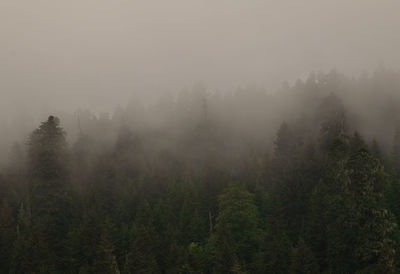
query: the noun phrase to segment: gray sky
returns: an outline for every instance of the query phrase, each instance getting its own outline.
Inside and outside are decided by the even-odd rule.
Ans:
[[[354,75],[382,64],[390,68],[398,69],[400,65],[400,0],[394,0],[216,0],[142,0],[0,0],[0,108],[12,110],[21,107],[38,108],[49,104],[69,111],[81,107],[88,107],[94,110],[111,109],[118,104],[124,105],[132,93],[148,97],[150,92],[174,91],[201,81],[211,88],[222,89],[251,84],[268,87],[275,87],[285,80],[292,81],[313,71],[336,69]]]

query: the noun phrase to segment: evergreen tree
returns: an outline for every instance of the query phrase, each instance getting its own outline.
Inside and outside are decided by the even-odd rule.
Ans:
[[[349,143],[351,152],[355,152],[362,148],[367,149],[367,145],[366,144],[359,133],[356,131],[355,131],[353,136],[350,138],[350,142]]]
[[[142,224],[138,229],[138,234],[131,251],[127,254],[126,262],[124,268],[124,273],[160,273],[156,259],[154,253],[154,239],[152,239],[151,234]]]
[[[332,173],[326,177],[330,179],[330,194],[325,198],[328,203],[327,218],[329,222],[327,229],[327,259],[329,267],[335,272],[353,272],[357,270],[370,269],[385,260],[387,265],[392,265],[393,257],[387,256],[391,252],[383,252],[391,248],[391,240],[389,236],[395,227],[386,209],[382,207],[382,193],[384,185],[384,177],[383,168],[377,159],[373,158],[364,147],[352,153],[348,158],[337,162],[334,169],[330,169]]]
[[[276,168],[280,169],[284,173],[288,171],[287,169],[293,165],[296,155],[296,139],[293,132],[289,127],[287,123],[282,123],[277,133],[275,144],[275,162]]]
[[[118,265],[116,259],[115,255],[113,254],[113,250],[114,248],[108,237],[106,232],[103,232],[101,236],[99,245],[98,245],[96,254],[93,266],[94,273],[114,274],[118,274],[120,273]]]
[[[391,266],[394,258],[388,254],[385,250],[393,248],[390,242],[389,234],[393,231],[395,225],[387,210],[382,205],[383,190],[385,183],[385,175],[383,169],[378,160],[374,158],[365,149],[361,149],[357,152],[352,154],[348,162],[347,167],[349,171],[350,184],[347,189],[351,192],[350,197],[353,206],[357,212],[359,232],[354,238],[360,242],[354,250],[356,260],[360,262],[362,266],[372,264],[383,264],[387,266],[387,271],[392,271]]]
[[[329,188],[321,180],[318,185],[313,189],[312,195],[310,201],[310,212],[308,221],[308,225],[306,229],[306,234],[305,239],[310,243],[310,247],[313,252],[314,253],[318,263],[323,270],[326,266],[326,249],[327,241],[326,236],[327,228],[329,220],[327,218],[327,212],[329,205],[328,198],[329,200]]]
[[[288,221],[284,213],[285,211],[278,196],[273,196],[271,200],[269,211],[266,218],[266,222],[264,236],[262,240],[261,252],[262,259],[258,262],[257,273],[287,273],[290,262],[290,257],[292,246],[291,242],[287,234],[288,226]]]
[[[7,198],[4,198],[1,206],[0,207],[0,272],[6,273],[9,269],[12,256],[12,249],[13,243],[16,239],[15,226],[15,221],[12,210]]]
[[[392,163],[394,171],[397,177],[400,178],[400,127],[397,127],[395,133],[393,141],[392,156]]]
[[[372,141],[372,143],[370,147],[371,154],[376,158],[382,160],[382,152],[378,142],[375,138]]]
[[[343,104],[341,100],[332,92],[329,96],[324,99],[322,103],[318,109],[317,116],[319,121],[320,127],[320,145],[322,149],[326,151],[331,143],[336,138],[345,138],[346,134],[346,125],[345,112]]]
[[[319,273],[319,267],[315,259],[314,255],[310,249],[306,244],[302,238],[300,238],[296,246],[292,249],[291,262],[289,273],[297,273],[295,274],[306,273],[308,274],[313,273]]]
[[[257,209],[254,203],[253,195],[238,184],[234,184],[226,188],[219,198],[219,210],[216,227],[217,235],[217,256],[220,266],[220,271],[230,271],[237,259],[245,267],[250,263],[254,252],[258,249],[261,234],[259,228],[259,218]]]
[[[61,269],[65,269],[67,264],[66,256],[65,242],[68,230],[68,224],[71,216],[68,192],[68,182],[67,147],[64,130],[60,127],[58,118],[50,116],[47,121],[42,123],[39,128],[33,131],[29,139],[28,164],[30,187],[30,196],[32,216],[32,238],[35,243],[33,252],[42,258],[35,265],[36,269],[49,271],[53,268]]]

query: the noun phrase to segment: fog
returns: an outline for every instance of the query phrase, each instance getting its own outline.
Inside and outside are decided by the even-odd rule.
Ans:
[[[2,0],[0,4],[0,115],[0,122],[3,126],[1,138],[8,148],[15,140],[23,142],[31,130],[52,113],[61,117],[69,117],[66,122],[70,137],[75,138],[78,131],[76,116],[77,110],[89,110],[97,116],[104,112],[112,113],[119,107],[155,104],[165,96],[180,94],[184,91],[189,92],[196,86],[203,86],[206,94],[234,92],[238,89],[247,90],[259,90],[268,94],[279,93],[283,83],[295,84],[297,79],[306,80],[311,71],[328,73],[333,68],[350,78],[359,76],[364,72],[373,72],[378,66],[398,70],[400,63],[400,32],[399,1],[391,0],[322,1],[318,0],[296,1],[209,1],[176,0],[164,1],[20,1]],[[277,125],[285,119],[273,109],[281,105],[290,110],[290,101],[282,98],[266,112],[274,122],[270,130],[275,133]],[[253,113],[248,115],[242,124],[254,124],[254,118],[261,120],[266,119]],[[245,107],[236,108],[248,112],[253,106],[251,102]]]
[[[2,107],[11,110],[47,108],[52,107],[72,111],[79,107],[100,111],[113,109],[117,104],[123,104],[135,94],[147,99],[157,93],[172,92],[200,82],[213,89],[228,89],[250,84],[266,87],[273,91],[284,81],[292,82],[307,75],[310,71],[329,70],[333,68],[351,75],[370,70],[380,65],[397,68],[400,62],[400,36],[399,2],[395,0],[322,1],[318,0],[296,1],[230,1],[226,0],[212,1],[173,0],[167,1],[76,1],[20,1],[2,0],[0,4],[0,31],[1,35],[0,58],[0,87]]]
[[[400,273],[400,0],[35,0],[0,0],[0,273],[370,273]]]

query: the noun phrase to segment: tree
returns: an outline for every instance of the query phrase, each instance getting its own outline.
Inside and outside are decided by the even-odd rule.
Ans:
[[[350,141],[350,148],[352,152],[354,152],[359,151],[357,150],[364,148],[362,149],[366,149],[368,148],[366,144],[359,133],[356,131],[355,131],[353,136],[351,136]]]
[[[67,155],[67,145],[65,137],[66,133],[60,126],[60,122],[58,118],[53,116],[49,116],[48,120],[42,123],[38,128],[33,131],[29,138],[28,144],[29,146],[28,153],[28,157],[30,177],[33,179],[41,180],[41,182],[34,181],[32,186],[34,190],[43,186],[43,188],[52,186],[57,187],[65,186],[66,181],[65,180],[68,175],[68,170],[66,165]]]
[[[357,210],[358,232],[354,237],[359,243],[354,250],[354,255],[357,261],[363,266],[378,264],[386,266],[387,271],[393,271],[392,267],[394,258],[388,255],[387,249],[392,249],[389,236],[396,226],[388,212],[382,205],[383,192],[386,178],[382,166],[377,159],[372,156],[366,149],[361,149],[350,156],[347,166],[349,172],[350,184],[348,188],[353,207]]]
[[[12,256],[12,249],[13,243],[16,238],[15,227],[15,223],[11,208],[7,199],[8,198],[4,198],[2,203],[0,206],[0,271],[5,273],[8,271],[10,263]]]
[[[329,182],[329,194],[325,199],[328,204],[327,215],[329,222],[327,226],[327,262],[330,269],[335,272],[351,272],[373,268],[378,265],[385,265],[388,272],[393,271],[393,263],[394,258],[388,250],[393,250],[390,235],[394,228],[394,224],[389,213],[382,205],[383,189],[385,182],[385,177],[382,165],[364,147],[352,153],[346,158],[338,161],[329,168],[330,172],[326,178]]]
[[[396,128],[396,129],[393,141],[392,156],[392,162],[395,173],[398,178],[400,178],[400,127]]]
[[[305,239],[310,243],[310,247],[314,254],[321,269],[325,269],[326,265],[326,249],[327,241],[326,236],[327,228],[329,220],[327,218],[327,212],[329,205],[329,188],[321,180],[318,185],[316,185],[312,192],[309,207],[310,212],[309,216],[308,225],[305,233],[306,233]]]
[[[375,138],[372,141],[372,143],[370,147],[371,154],[376,158],[382,160],[382,152],[378,142]]]
[[[296,246],[292,250],[291,259],[291,263],[289,273],[298,274],[304,273],[305,274],[319,273],[319,267],[315,259],[314,255],[310,249],[306,244],[302,238],[300,238]]]
[[[219,197],[219,210],[216,227],[217,237],[217,257],[219,264],[220,271],[230,271],[234,264],[237,264],[237,259],[244,268],[251,262],[253,253],[258,249],[259,241],[261,240],[259,228],[258,211],[254,203],[253,195],[238,184],[232,184],[224,190],[224,191]]]
[[[288,228],[288,220],[286,215],[284,214],[286,210],[282,207],[282,202],[279,197],[275,195],[272,199],[267,217],[265,231],[261,248],[262,253],[261,256],[263,257],[261,261],[263,263],[258,262],[257,273],[287,273],[290,262],[290,257],[292,246],[292,244],[287,234]]]
[[[104,232],[101,235],[100,242],[97,248],[97,250],[95,260],[93,265],[93,269],[95,273],[97,273],[102,274],[100,273],[109,274],[118,274],[120,273],[116,259],[115,254],[114,256],[113,251],[114,247],[110,241],[106,231],[102,231]]]
[[[39,243],[33,251],[43,257],[36,265],[38,269],[54,265],[54,267],[64,269],[69,262],[65,260],[66,256],[65,242],[68,230],[68,225],[71,217],[70,206],[70,199],[68,195],[68,186],[69,176],[67,163],[68,159],[67,145],[64,130],[60,127],[58,118],[49,115],[48,121],[44,122],[30,135],[28,145],[28,165],[31,207],[32,215],[32,233],[33,239]]]
[[[329,96],[324,99],[318,110],[317,116],[319,121],[320,127],[320,145],[322,149],[326,151],[331,143],[336,138],[342,139],[346,137],[346,125],[345,112],[343,104],[341,100],[332,92]]]
[[[296,139],[293,132],[289,127],[287,123],[283,122],[278,130],[276,139],[275,144],[275,160],[277,167],[284,172],[292,165],[296,155]]]
[[[156,259],[154,253],[154,240],[149,232],[145,226],[141,225],[138,229],[138,234],[136,239],[133,245],[132,249],[127,256],[127,257],[124,269],[124,273],[145,273],[147,274],[160,273]]]

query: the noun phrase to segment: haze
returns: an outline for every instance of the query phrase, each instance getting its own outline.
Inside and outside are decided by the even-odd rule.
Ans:
[[[0,82],[1,108],[7,112],[55,109],[73,111],[79,108],[89,108],[94,111],[112,110],[118,104],[125,105],[128,100],[137,95],[146,100],[161,92],[174,92],[201,82],[211,89],[227,89],[250,85],[265,87],[273,92],[284,81],[291,82],[306,75],[311,71],[328,70],[335,68],[350,75],[370,70],[381,64],[396,69],[400,63],[400,1],[345,0],[325,1],[318,0],[296,1],[250,1],[206,0],[200,1],[184,0],[154,1],[20,1],[2,0],[0,4]]]
[[[400,0],[98,0],[0,0],[0,273],[161,273],[400,273]]]

